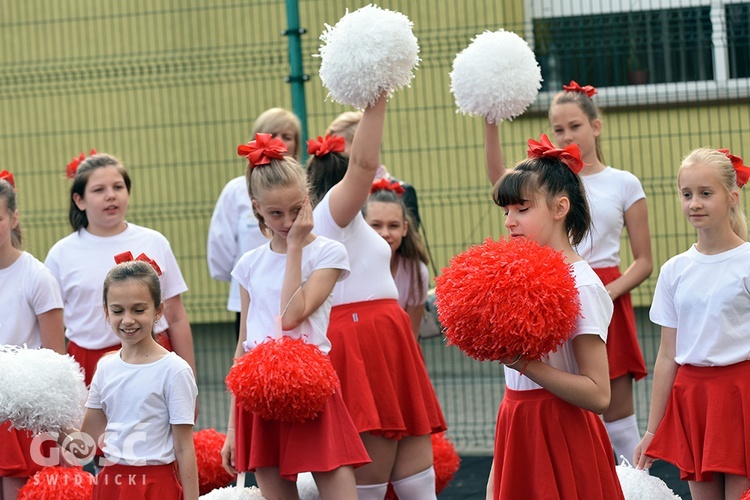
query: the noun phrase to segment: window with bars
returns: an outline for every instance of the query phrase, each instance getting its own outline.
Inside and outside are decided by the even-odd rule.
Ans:
[[[581,2],[567,10],[564,6],[573,2],[556,2],[554,7],[544,6],[545,2],[532,2],[531,8],[532,44],[543,73],[543,90],[554,90],[572,79],[602,87],[613,87],[650,84],[665,84],[683,82],[710,82],[750,77],[750,2],[739,3],[706,2],[688,1],[659,2],[661,9],[603,12],[598,3],[592,3],[591,8],[581,8]]]

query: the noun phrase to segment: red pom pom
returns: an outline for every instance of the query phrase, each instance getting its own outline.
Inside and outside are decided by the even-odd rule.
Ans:
[[[440,321],[444,328],[448,344],[457,346],[468,355],[479,360],[513,358],[521,354],[530,359],[539,359],[565,342],[574,330],[580,311],[578,293],[570,265],[566,264],[561,253],[525,238],[502,239],[496,242],[489,238],[483,244],[475,246],[456,256],[436,279],[436,305]]]
[[[444,432],[431,435],[433,454],[433,465],[435,470],[436,480],[436,493],[439,493],[446,488],[455,475],[459,468],[460,464],[460,459],[453,444],[447,437]]]
[[[333,395],[339,386],[339,380],[328,357],[315,346],[305,343],[303,339],[294,339],[285,336],[258,345],[238,359],[226,379],[227,388],[235,395],[237,403],[248,411],[259,414],[262,419],[289,422],[300,422],[317,417],[322,410],[328,398]]]
[[[431,439],[433,451],[433,465],[435,472],[435,490],[436,494],[441,493],[448,485],[455,475],[459,468],[460,462],[459,456],[452,443],[447,437],[444,432],[436,434],[432,434]],[[398,500],[399,498],[394,489],[392,483],[389,482],[386,494],[384,500]]]
[[[20,490],[18,496],[18,500],[91,500],[95,478],[90,474],[77,467],[66,467],[56,466],[54,467],[46,467],[32,476]]]
[[[750,500],[750,488],[748,488],[742,495],[740,498],[740,500]]]
[[[226,435],[211,428],[199,430],[193,434],[194,445],[198,471],[199,487],[199,492],[202,496],[215,489],[227,486],[234,480],[235,476],[226,471],[222,465],[221,449],[226,439]]]

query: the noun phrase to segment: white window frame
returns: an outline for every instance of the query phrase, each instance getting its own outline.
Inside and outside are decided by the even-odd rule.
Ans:
[[[524,0],[525,37],[533,51],[534,47],[533,19],[616,13],[623,12],[707,6],[711,7],[710,16],[712,27],[713,64],[714,80],[603,87],[598,91],[598,103],[605,107],[619,106],[646,105],[743,99],[750,96],[750,78],[729,79],[728,48],[725,17],[725,5],[737,3],[747,3],[749,0]],[[539,97],[533,107],[542,110],[547,108],[553,96],[559,89],[551,89],[546,92],[540,92]],[[578,82],[583,85],[590,82]]]

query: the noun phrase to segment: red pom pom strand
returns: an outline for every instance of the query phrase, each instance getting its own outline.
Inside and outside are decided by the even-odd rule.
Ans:
[[[460,464],[460,458],[453,444],[447,437],[445,432],[431,435],[433,454],[433,465],[436,477],[436,493],[439,493],[445,489],[452,480],[459,468]]]
[[[740,498],[740,500],[750,500],[750,488],[748,488],[742,495]]]
[[[497,242],[489,238],[484,243],[470,248],[452,259],[450,263],[436,279],[436,308],[449,345],[456,345],[469,356],[479,360],[496,360],[516,357],[520,354],[527,358],[538,360],[564,343],[574,330],[580,313],[580,303],[570,265],[566,264],[561,253],[525,238],[502,239]]]
[[[55,466],[44,468],[28,479],[25,485],[19,490],[18,500],[90,500],[92,496],[95,477],[79,467],[69,467]]]
[[[305,343],[303,339],[293,339],[286,336],[259,344],[236,361],[226,378],[227,387],[235,396],[237,403],[248,411],[259,414],[261,418],[286,422],[300,422],[316,418],[322,410],[327,400],[339,387],[339,381],[329,358],[315,346]]]
[[[433,453],[433,465],[435,473],[435,490],[436,494],[441,493],[448,485],[455,475],[459,468],[460,464],[460,458],[453,444],[447,437],[444,432],[432,434],[431,438]],[[392,483],[389,482],[385,498],[384,500],[398,500],[399,498],[394,489]]]
[[[227,435],[217,432],[214,428],[209,428],[194,432],[193,436],[195,452],[197,463],[200,495],[204,495],[215,489],[226,487],[234,480],[235,476],[229,473],[223,468],[222,463],[221,451]]]

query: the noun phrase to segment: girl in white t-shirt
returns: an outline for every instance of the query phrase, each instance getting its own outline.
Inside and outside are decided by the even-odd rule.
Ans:
[[[125,218],[130,199],[131,179],[119,159],[107,154],[93,154],[76,165],[76,159],[67,170],[73,177],[71,189],[69,219],[74,232],[56,243],[49,251],[45,263],[60,284],[65,305],[64,318],[68,343],[67,350],[84,368],[86,385],[90,382],[99,359],[106,353],[119,347],[118,339],[107,326],[101,308],[97,307],[102,295],[101,283],[114,262],[114,256],[130,250],[135,256],[145,252],[162,267],[161,287],[165,303],[164,313],[154,330],[158,341],[187,361],[194,371],[195,365],[192,334],[187,314],[181,298],[187,287],[169,243],[165,237],[159,232],[127,222]]]
[[[607,328],[614,308],[601,281],[586,261],[572,248],[586,236],[591,220],[584,188],[578,174],[583,166],[579,146],[572,144],[563,149],[554,148],[543,133],[541,142],[529,141],[529,157],[504,176],[494,187],[493,200],[506,213],[505,226],[512,237],[528,238],[562,253],[566,262],[571,265],[579,295],[581,310],[574,333],[560,348],[538,360],[530,360],[520,355],[513,359],[504,360],[506,388],[498,413],[493,463],[488,484],[488,498],[501,499],[532,498],[573,498],[624,499],[616,472],[612,447],[600,417],[610,403],[610,393],[606,350]]]
[[[191,367],[174,353],[166,350],[153,338],[153,329],[164,311],[159,278],[155,269],[160,264],[136,260],[118,264],[107,273],[103,286],[103,310],[110,328],[121,342],[120,349],[101,358],[94,374],[86,404],[87,410],[80,430],[66,429],[59,434],[58,442],[79,459],[90,459],[98,444],[104,453],[104,467],[95,479],[92,500],[131,500],[137,498],[152,500],[196,500],[199,494],[197,466],[193,441],[193,431],[197,389]]]
[[[327,354],[331,347],[327,332],[334,284],[349,275],[349,264],[345,249],[340,243],[312,234],[313,220],[304,170],[292,156],[288,156],[285,143],[269,134],[256,134],[255,140],[238,148],[238,152],[248,158],[247,181],[249,196],[261,229],[271,241],[244,254],[231,273],[239,281],[242,306],[239,339],[234,357],[239,358],[259,344],[273,338],[275,317],[279,316],[284,336],[303,339]],[[357,499],[354,469],[370,461],[339,391],[327,400],[318,417],[302,422],[287,422],[268,420],[239,406],[233,396],[226,440],[222,450],[223,465],[229,472],[253,471],[263,496],[267,498],[297,498],[296,478],[298,473],[311,471],[323,499]]]
[[[724,150],[701,148],[693,151],[682,161],[677,178],[683,214],[697,231],[697,242],[689,250],[670,259],[661,268],[650,313],[651,322],[661,325],[661,342],[655,366],[650,414],[646,433],[635,451],[635,465],[640,468],[649,467],[655,459],[662,459],[678,466],[682,479],[688,481],[694,500],[739,498],[750,486],[750,435],[747,430],[750,423],[750,246],[747,240],[747,221],[742,209],[739,189],[750,179],[750,167],[744,166],[742,159]]]
[[[16,201],[15,184],[12,174],[4,170],[0,175],[0,319],[0,344],[25,346],[32,349],[46,348],[65,353],[62,301],[58,284],[45,266],[30,254],[22,250],[22,235]],[[33,435],[28,432],[11,428],[9,422],[0,423],[0,497],[4,500],[14,500],[19,490],[30,476],[41,470],[44,464],[36,463],[32,458]]]
[[[362,211],[366,221],[387,241],[391,249],[391,273],[398,289],[398,303],[409,315],[414,336],[418,341],[420,324],[424,315],[429,283],[428,265],[429,261],[427,250],[420,235],[415,229],[412,218],[401,198],[404,190],[399,182],[385,178],[373,182],[370,195]]]
[[[236,312],[236,328],[239,333],[240,317],[240,300],[239,283],[231,276],[231,272],[241,256],[246,252],[264,244],[268,241],[258,226],[258,222],[253,212],[248,194],[245,175],[231,179],[223,189],[216,203],[209,226],[207,242],[207,258],[209,271],[213,279],[230,282],[227,310]],[[283,141],[291,155],[299,159],[301,123],[295,114],[283,108],[271,108],[260,114],[254,122],[251,137],[258,133],[269,133]]]
[[[601,136],[603,124],[598,107],[592,98],[598,92],[590,85],[582,86],[572,81],[554,97],[549,110],[549,119],[555,141],[560,148],[574,143],[580,148],[584,164],[580,177],[585,188],[592,220],[590,233],[574,247],[577,253],[588,262],[603,282],[614,304],[614,312],[608,330],[607,349],[611,389],[611,402],[603,416],[618,462],[621,456],[629,459],[640,439],[633,398],[633,381],[643,379],[647,374],[644,358],[638,342],[635,318],[630,292],[650,276],[653,264],[645,194],[639,179],[629,172],[605,165],[601,145]],[[491,182],[495,183],[505,172],[499,139],[497,125],[485,123],[485,143],[488,174]],[[627,231],[633,262],[621,273],[619,269],[620,259],[620,245],[623,228]]]
[[[416,500],[436,499],[435,480],[430,434],[445,431],[446,423],[413,334],[409,317],[398,303],[398,292],[390,270],[391,250],[385,240],[368,225],[361,212],[380,164],[379,155],[385,119],[386,97],[382,96],[376,103],[365,110],[356,131],[349,156],[343,154],[345,140],[338,136],[308,142],[308,176],[314,205],[315,233],[344,243],[352,266],[351,275],[346,281],[336,284],[328,334],[332,341],[331,359],[341,381],[343,396],[373,463],[356,470],[359,500],[382,499],[386,494],[388,482],[392,481],[398,497]]]

